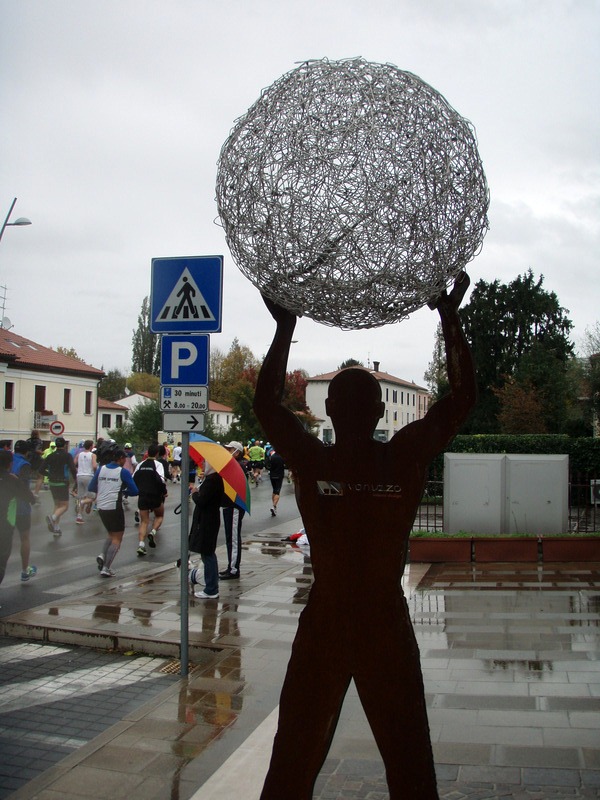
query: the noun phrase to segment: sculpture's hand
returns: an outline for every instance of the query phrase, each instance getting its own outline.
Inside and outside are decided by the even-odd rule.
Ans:
[[[470,279],[467,273],[463,269],[456,277],[453,288],[449,294],[444,290],[437,296],[428,302],[428,305],[432,310],[444,308],[456,311],[459,307],[470,284]]]
[[[296,316],[291,312],[278,304],[262,293],[262,296],[264,303],[278,325],[286,322],[295,324],[296,320]]]

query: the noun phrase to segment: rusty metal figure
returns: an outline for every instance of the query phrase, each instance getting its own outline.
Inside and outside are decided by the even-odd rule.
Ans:
[[[476,401],[476,387],[472,357],[456,312],[470,282],[466,273],[460,273],[450,294],[445,292],[429,305],[439,311],[445,344],[450,392],[431,407],[425,417],[404,427],[385,443],[373,439],[373,432],[384,411],[379,383],[365,368],[350,368],[339,372],[331,382],[326,407],[335,429],[335,444],[328,446],[306,431],[293,413],[282,405],[286,366],[297,317],[265,297],[265,302],[278,326],[260,373],[253,407],[268,437],[294,471],[298,506],[310,541],[314,581],[306,606],[301,615],[281,695],[278,728],[261,800],[309,800],[332,740],[347,688],[353,679],[384,762],[391,799],[432,800],[438,798],[418,648],[400,581],[406,561],[409,534],[423,493],[428,464],[453,438]]]

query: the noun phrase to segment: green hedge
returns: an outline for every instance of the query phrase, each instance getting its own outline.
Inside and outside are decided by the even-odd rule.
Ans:
[[[585,437],[574,438],[564,435],[540,434],[511,435],[491,434],[481,434],[477,435],[457,435],[446,452],[457,453],[480,453],[553,454],[568,454],[571,472],[584,471],[600,476],[600,438]],[[431,465],[434,470],[441,471],[443,467],[443,454],[439,455]]]

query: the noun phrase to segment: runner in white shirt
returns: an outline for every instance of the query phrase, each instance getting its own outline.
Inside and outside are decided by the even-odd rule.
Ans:
[[[84,520],[82,514],[83,507],[87,505],[88,511],[91,505],[91,499],[88,492],[88,487],[91,480],[97,467],[96,456],[92,451],[94,443],[92,440],[85,440],[83,447],[85,448],[75,455],[74,461],[77,471],[76,498],[76,524],[84,524]]]

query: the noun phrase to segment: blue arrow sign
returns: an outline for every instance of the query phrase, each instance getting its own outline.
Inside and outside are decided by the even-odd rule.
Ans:
[[[158,258],[152,260],[150,315],[150,330],[155,333],[212,333],[221,331],[222,301],[223,256],[201,256],[195,257]]]

